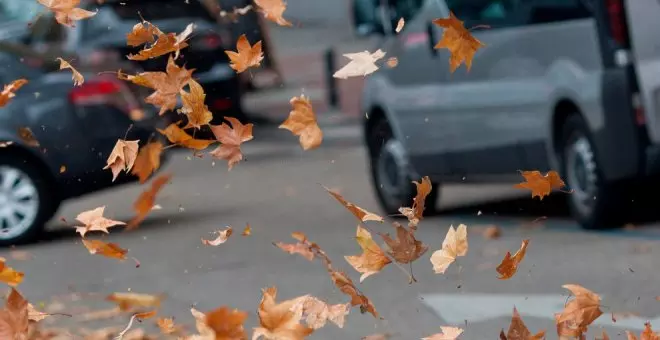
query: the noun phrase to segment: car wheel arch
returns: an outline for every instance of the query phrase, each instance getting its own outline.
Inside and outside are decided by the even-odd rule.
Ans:
[[[27,147],[20,145],[13,144],[4,148],[0,148],[0,156],[6,155],[21,158],[23,158],[25,161],[35,165],[40,171],[40,173],[49,185],[56,186],[57,180],[50,167],[45,161],[36,155],[30,150]]]

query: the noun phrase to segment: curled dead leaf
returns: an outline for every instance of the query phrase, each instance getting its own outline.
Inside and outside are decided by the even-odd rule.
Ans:
[[[53,13],[57,22],[63,25],[73,27],[74,26],[74,22],[94,16],[98,13],[89,11],[77,7],[81,1],[79,0],[38,0],[39,3],[44,6]]]
[[[304,150],[308,150],[316,148],[321,145],[323,137],[323,133],[318,125],[315,112],[314,112],[310,99],[302,95],[299,97],[293,97],[290,101],[292,108],[287,119],[278,127],[282,129],[290,130],[292,134],[299,137],[300,144]]]
[[[136,213],[136,217],[131,220],[127,226],[128,231],[129,230],[135,229],[146,217],[152,210],[155,204],[155,200],[158,193],[162,188],[166,184],[170,181],[172,176],[169,174],[163,174],[153,179],[150,188],[147,190],[143,191],[134,204],[133,207]]]
[[[113,176],[113,183],[121,171],[130,171],[135,163],[139,147],[139,140],[129,141],[118,139],[106,162],[108,164],[102,169],[111,169]]]
[[[57,59],[60,63],[59,70],[65,69],[69,68],[72,72],[72,79],[74,83],[75,86],[80,86],[84,83],[84,79],[83,75],[79,72],[68,62],[61,58],[57,58]]]
[[[114,303],[123,311],[129,311],[137,309],[148,309],[159,308],[162,300],[164,296],[159,296],[155,295],[127,292],[116,292],[107,296],[106,300]]]
[[[371,233],[359,225],[358,225],[357,230],[356,241],[364,252],[358,256],[345,256],[346,261],[357,271],[361,273],[360,282],[361,282],[369,276],[380,272],[386,265],[391,263],[391,260],[387,257],[383,251],[372,238]]]
[[[467,226],[461,223],[455,230],[452,225],[449,228],[440,250],[434,252],[431,257],[430,260],[433,266],[434,272],[438,274],[443,274],[456,259],[459,256],[466,256],[468,249],[467,230]]]
[[[0,93],[0,107],[6,106],[11,99],[15,97],[16,91],[28,83],[28,79],[21,79],[23,78],[12,81],[12,82],[4,86],[3,90]]]
[[[370,212],[344,199],[344,197],[337,192],[330,189],[328,187],[322,186],[328,193],[347,209],[361,222],[372,221],[382,222],[384,221],[383,217]]]
[[[196,139],[188,134],[175,123],[171,123],[165,130],[157,129],[160,133],[164,135],[171,143],[186,147],[191,149],[198,150],[202,150],[206,149],[209,145],[217,141],[211,140],[206,140]]]
[[[280,303],[276,303],[277,289],[273,287],[264,289],[262,299],[258,311],[259,322],[260,326],[254,329],[253,340],[263,337],[267,339],[278,340],[282,339],[297,340],[301,340],[313,332],[313,329],[300,324],[299,321],[302,317],[303,310],[302,305],[296,305],[296,300],[288,300]]]
[[[214,233],[218,234],[217,238],[213,240],[210,240],[202,239],[202,244],[212,246],[218,246],[226,242],[228,238],[232,235],[233,231],[232,227],[228,226],[225,230],[216,232]]]
[[[504,258],[501,263],[496,269],[499,274],[500,274],[499,279],[508,279],[512,277],[517,272],[518,266],[524,258],[526,254],[526,250],[529,243],[528,239],[522,241],[521,247],[512,257],[509,251],[506,253]]]
[[[94,240],[82,239],[83,245],[87,248],[90,253],[120,260],[125,260],[126,258],[127,250],[123,249],[118,245],[114,243],[108,243],[98,240]]]

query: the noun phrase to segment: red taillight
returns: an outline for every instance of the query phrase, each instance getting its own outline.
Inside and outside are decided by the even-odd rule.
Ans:
[[[197,37],[191,45],[191,47],[197,50],[212,50],[220,48],[222,46],[223,42],[222,38],[218,34],[212,33],[207,33],[207,34]]]
[[[121,88],[118,83],[111,81],[89,81],[78,87],[74,87],[72,91],[69,94],[70,101],[75,104],[84,104],[90,102],[97,102],[102,100],[110,95],[121,93]]]
[[[618,43],[623,47],[627,47],[628,43],[628,35],[623,0],[607,0],[606,3],[609,22],[610,32],[614,40]]]

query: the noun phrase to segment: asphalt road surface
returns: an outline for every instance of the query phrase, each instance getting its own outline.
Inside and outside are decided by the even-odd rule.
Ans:
[[[109,293],[129,291],[167,295],[159,315],[175,317],[177,322],[193,325],[190,306],[205,311],[224,305],[250,312],[246,327],[251,330],[257,323],[256,311],[263,287],[276,286],[279,290],[278,299],[286,299],[309,293],[336,304],[348,299],[335,288],[321,265],[283,252],[270,244],[274,241],[290,241],[289,233],[301,230],[324,249],[338,267],[350,274],[357,284],[359,275],[341,257],[361,253],[354,239],[356,224],[354,217],[326,193],[319,184],[339,190],[349,200],[371,211],[379,212],[368,180],[364,152],[355,126],[328,128],[326,143],[318,150],[303,152],[286,130],[255,132],[255,140],[245,144],[246,160],[227,172],[226,163],[193,157],[185,150],[175,151],[164,170],[175,174],[171,184],[165,187],[157,201],[160,206],[136,232],[115,231],[107,237],[95,235],[130,249],[129,255],[141,261],[138,269],[130,259],[124,262],[89,254],[71,228],[56,222],[42,243],[20,247],[21,257],[8,250],[0,252],[10,265],[27,274],[19,289],[37,306],[72,314],[72,318],[52,316],[56,323],[75,323],[80,327],[93,328],[97,324],[79,321],[84,311],[113,307],[101,298]],[[639,331],[647,319],[660,327],[657,281],[660,277],[657,261],[660,230],[656,224],[602,233],[582,231],[561,209],[561,197],[540,203],[507,186],[463,186],[443,188],[443,213],[423,220],[418,235],[431,249],[413,265],[417,283],[409,285],[406,276],[393,265],[367,279],[358,287],[373,301],[383,321],[353,309],[343,330],[330,324],[313,334],[310,339],[357,339],[373,333],[391,333],[394,339],[417,339],[437,332],[443,324],[467,329],[461,339],[496,339],[501,328],[507,328],[515,304],[531,330],[547,329],[549,339],[556,339],[552,313],[560,312],[568,294],[562,285],[575,282],[602,295],[608,310],[634,312],[639,317],[613,319],[605,313],[591,329],[589,340],[604,327],[613,339],[622,339],[624,329]],[[134,184],[69,202],[57,214],[71,222],[79,212],[105,205],[107,217],[128,221],[132,216],[131,205],[143,187]],[[445,275],[434,274],[428,257],[440,247],[449,226],[466,223],[469,231],[469,253],[451,266]],[[532,240],[518,273],[511,280],[498,280],[495,268],[507,251],[517,251],[523,238]],[[199,239],[212,237],[211,232],[231,224],[236,232],[226,243],[216,247],[203,246]],[[487,239],[481,234],[487,225],[498,225],[503,233],[499,239]],[[99,323],[119,325],[127,323],[126,315]],[[389,224],[370,224],[371,229],[386,232],[393,231]],[[247,222],[253,227],[249,238],[239,234]],[[147,320],[140,327],[157,334],[154,324]]]

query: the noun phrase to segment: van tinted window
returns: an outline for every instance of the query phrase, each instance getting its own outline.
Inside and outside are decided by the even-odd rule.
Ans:
[[[467,27],[479,25],[487,25],[493,28],[507,27],[519,25],[523,22],[522,18],[517,14],[519,7],[518,3],[522,0],[449,0],[447,3],[449,8],[460,20],[464,21]]]
[[[530,15],[529,23],[532,24],[549,23],[580,19],[591,17],[592,14],[588,7],[588,1],[582,0],[532,0],[532,9]]]

